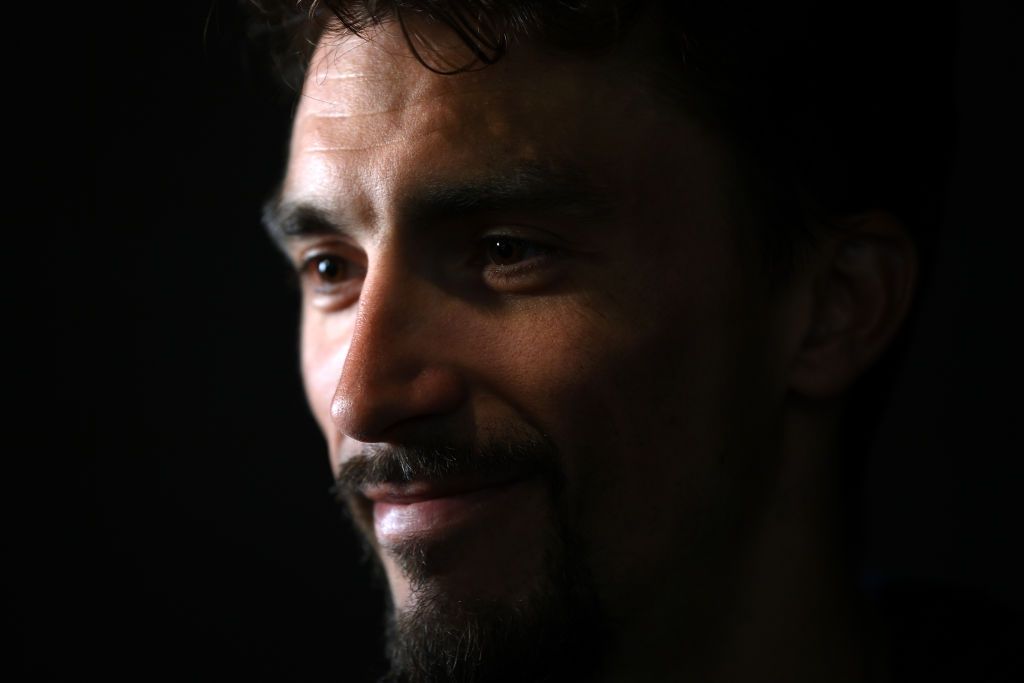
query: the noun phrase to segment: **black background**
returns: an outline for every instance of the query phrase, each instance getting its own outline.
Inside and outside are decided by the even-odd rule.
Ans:
[[[73,16],[62,19],[75,37],[53,62],[37,62],[29,110],[49,111],[43,145],[24,169],[47,190],[32,204],[55,223],[39,225],[27,275],[10,292],[32,329],[24,362],[12,355],[15,376],[29,379],[9,429],[27,445],[12,450],[12,460],[28,464],[25,480],[17,467],[9,480],[8,619],[17,634],[15,664],[33,677],[78,678],[86,671],[141,680],[239,678],[369,680],[380,665],[382,594],[370,586],[354,535],[327,493],[331,480],[324,444],[305,407],[297,368],[296,297],[288,285],[286,264],[260,231],[259,209],[282,169],[292,101],[269,73],[269,62],[247,42],[238,5],[224,1],[186,3],[109,18],[109,30],[78,32]],[[948,581],[979,589],[1009,603],[1024,604],[1023,566],[1014,553],[1021,537],[1019,333],[1020,160],[1011,149],[1020,136],[1012,102],[1021,82],[1016,23],[970,4],[962,12],[956,79],[961,126],[935,281],[926,297],[910,360],[871,460],[866,519],[869,531],[868,565],[884,574]]]

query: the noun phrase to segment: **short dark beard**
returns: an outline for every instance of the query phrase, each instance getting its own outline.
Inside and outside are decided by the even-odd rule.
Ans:
[[[433,580],[430,548],[414,541],[387,548],[409,582],[415,598],[408,610],[389,609],[387,654],[392,668],[383,680],[389,683],[498,682],[520,683],[563,680],[586,681],[601,666],[600,654],[606,652],[610,637],[586,560],[585,548],[570,532],[562,494],[564,487],[556,451],[548,439],[519,437],[472,448],[434,445],[422,448],[375,446],[341,466],[335,493],[345,501],[365,535],[372,539],[372,514],[358,492],[360,487],[381,483],[436,480],[455,475],[521,473],[542,477],[550,484],[552,522],[543,539],[543,570],[509,599],[464,599],[448,595]]]
[[[417,588],[413,607],[405,612],[391,611],[388,628],[388,656],[392,669],[385,681],[392,683],[439,683],[449,681],[463,683],[521,683],[547,681],[585,681],[601,666],[600,654],[607,650],[608,635],[591,579],[582,566],[570,561],[572,545],[556,534],[546,543],[545,571],[509,600],[468,600],[455,598],[442,592],[428,581]]]

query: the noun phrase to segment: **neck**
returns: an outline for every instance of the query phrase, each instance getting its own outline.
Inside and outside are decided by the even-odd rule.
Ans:
[[[792,416],[783,436],[784,456],[777,480],[766,498],[757,524],[750,526],[724,571],[719,567],[706,576],[706,589],[695,600],[691,590],[683,603],[662,597],[646,624],[624,639],[603,681],[658,680],[690,680],[711,683],[760,683],[769,681],[851,683],[874,683],[885,680],[880,669],[872,629],[861,602],[854,572],[844,554],[836,490],[825,482],[834,482],[835,453],[832,442],[835,410],[826,415],[800,412]]]

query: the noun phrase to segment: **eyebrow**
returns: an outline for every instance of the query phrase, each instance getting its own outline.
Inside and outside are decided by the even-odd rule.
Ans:
[[[262,211],[262,223],[267,233],[278,247],[287,254],[287,244],[296,239],[318,236],[343,234],[347,232],[346,226],[331,216],[328,212],[313,204],[301,202],[289,202],[283,199],[282,192],[279,188],[265,201]]]
[[[410,224],[423,224],[493,213],[542,212],[577,220],[606,218],[615,208],[610,192],[593,183],[581,170],[571,167],[547,167],[535,164],[521,164],[502,171],[459,180],[439,179],[425,181],[400,200],[398,207],[402,222]],[[282,248],[295,239],[326,235],[351,234],[354,226],[313,204],[286,200],[279,189],[264,205],[263,223],[272,239]]]
[[[582,171],[573,167],[546,167],[535,164],[522,164],[502,171],[457,182],[428,181],[406,200],[403,213],[411,220],[435,220],[476,214],[527,211],[542,211],[568,216],[588,216],[611,210],[610,194],[590,181]]]

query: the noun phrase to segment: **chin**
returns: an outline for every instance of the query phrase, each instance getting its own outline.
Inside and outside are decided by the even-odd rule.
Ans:
[[[488,516],[479,524],[456,525],[419,536],[378,543],[377,554],[391,588],[387,647],[391,668],[389,681],[411,683],[431,681],[504,681],[520,683],[545,680],[587,680],[601,664],[594,652],[605,652],[610,639],[581,544],[575,541],[544,491],[537,489],[535,501],[523,491],[515,494],[519,499],[518,514]]]
[[[602,663],[593,653],[607,651],[610,639],[593,583],[583,567],[567,563],[567,549],[558,535],[552,533],[551,542],[535,549],[528,572],[513,571],[483,581],[478,575],[468,582],[474,562],[453,571],[433,571],[432,552],[439,553],[439,548],[404,547],[413,557],[403,557],[401,575],[391,582],[393,606],[389,618],[387,651],[391,667],[389,681],[411,683],[431,681],[488,681],[525,683],[546,680],[588,680]]]

